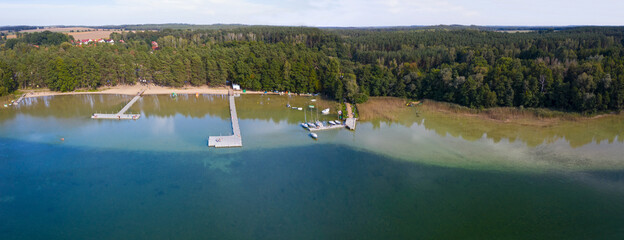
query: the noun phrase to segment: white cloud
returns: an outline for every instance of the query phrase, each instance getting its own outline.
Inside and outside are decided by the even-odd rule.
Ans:
[[[596,0],[589,4],[584,2],[556,0],[551,1],[531,0],[511,0],[507,1],[489,0],[473,0],[469,2],[457,0],[320,0],[139,0],[120,0],[88,2],[72,1],[9,1],[0,4],[0,25],[91,25],[157,23],[187,23],[202,24],[225,23],[326,26],[379,26],[402,25],[470,24],[487,25],[563,25],[602,24],[613,25],[624,24],[624,18],[619,17],[618,9],[624,9],[624,1]]]

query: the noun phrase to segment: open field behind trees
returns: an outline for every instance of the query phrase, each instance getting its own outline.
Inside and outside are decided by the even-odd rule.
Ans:
[[[118,29],[104,29],[85,27],[46,27],[44,28],[25,30],[20,31],[20,33],[30,33],[47,31],[64,33],[74,37],[74,39],[108,39],[111,33],[119,33],[122,31]],[[8,33],[12,35],[7,35],[7,39],[11,39],[17,36],[13,33]],[[7,33],[9,31],[3,31]]]
[[[97,31],[98,29],[91,28],[87,27],[45,27],[43,28],[25,30],[19,31],[22,33],[43,32],[41,31],[61,32],[67,33],[81,31]]]
[[[119,33],[122,31],[106,30],[98,30],[100,31],[82,32],[76,32],[70,33],[68,34],[74,37],[74,39],[98,39],[103,38],[101,39],[106,39],[110,38],[110,34],[113,33]]]

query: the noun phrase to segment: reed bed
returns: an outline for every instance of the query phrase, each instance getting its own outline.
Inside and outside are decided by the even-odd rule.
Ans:
[[[484,109],[474,109],[455,104],[435,101],[431,100],[424,100],[421,109],[442,111],[466,115],[477,115],[481,117],[502,121],[523,119],[528,120],[532,119],[537,120],[541,120],[554,118],[562,120],[577,120],[584,119],[588,117],[578,113],[564,112],[540,108],[528,108],[506,107],[499,107]]]
[[[401,115],[405,112],[409,110],[404,99],[391,97],[371,97],[367,102],[362,104],[358,104],[357,107],[359,111],[359,119],[366,121],[366,120],[383,119],[393,121],[398,121]]]
[[[416,106],[417,111],[421,113],[432,112],[440,112],[463,116],[473,117],[500,122],[524,125],[543,126],[547,126],[555,124],[561,121],[578,121],[602,117],[613,114],[591,115],[584,115],[580,113],[558,111],[549,109],[537,108],[499,107],[484,109],[474,109],[451,103],[439,102],[432,100],[423,100],[421,104]],[[360,112],[360,120],[387,120],[397,122],[409,112],[411,107],[406,105],[409,101],[405,99],[392,97],[372,97],[365,103],[357,105]]]

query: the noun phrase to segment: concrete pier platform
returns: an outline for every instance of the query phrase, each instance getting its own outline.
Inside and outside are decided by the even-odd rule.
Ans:
[[[355,118],[347,118],[345,122],[346,127],[351,130],[355,130],[356,126],[356,123],[357,119]]]

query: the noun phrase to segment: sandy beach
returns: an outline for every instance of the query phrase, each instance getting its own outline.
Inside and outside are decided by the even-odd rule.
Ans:
[[[26,93],[26,97],[37,97],[48,96],[65,95],[88,94],[113,94],[134,95],[146,88],[144,95],[161,94],[169,94],[173,93],[180,94],[228,94],[228,88],[224,87],[210,87],[205,85],[203,86],[188,86],[180,88],[165,87],[161,86],[135,84],[137,85],[123,85],[101,88],[96,91],[84,91],[62,92],[58,92],[46,90],[21,90]],[[260,92],[255,92],[247,91],[246,93],[254,94]]]

